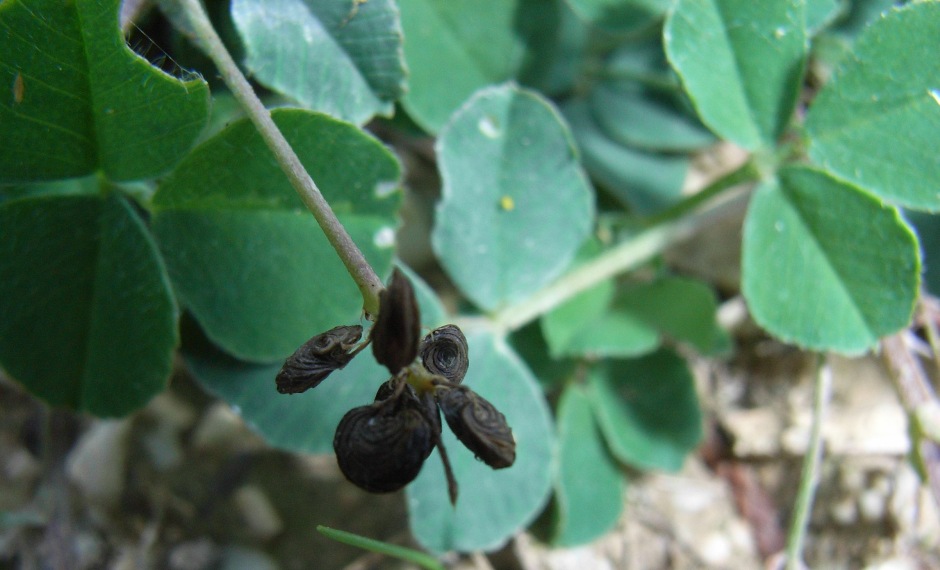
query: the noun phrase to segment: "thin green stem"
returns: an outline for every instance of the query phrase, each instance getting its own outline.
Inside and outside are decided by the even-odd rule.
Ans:
[[[696,206],[702,203],[704,199],[695,201],[693,205],[683,208],[681,213],[686,215],[669,220],[647,229],[589,261],[580,265],[517,305],[511,306],[493,315],[492,319],[497,328],[506,331],[516,330],[578,294],[607,279],[640,266],[676,243],[694,234],[702,228],[738,210],[747,195],[741,195],[703,211],[687,214]],[[756,172],[742,168],[720,179],[705,189],[709,193],[707,198],[713,198],[725,190],[744,182],[757,179]]]
[[[755,163],[750,159],[740,167],[717,179],[698,192],[655,215],[651,216],[643,221],[644,225],[648,227],[679,218],[698,208],[703,204],[733,187],[744,183],[757,181],[760,177],[760,172]]]
[[[313,215],[359,288],[363,298],[364,311],[369,315],[377,315],[379,306],[378,295],[384,285],[335,215],[320,191],[272,119],[270,113],[257,96],[231,56],[212,25],[199,0],[176,0],[198,44],[214,62],[226,84],[253,122],[291,183]]]
[[[805,457],[786,546],[786,570],[800,570],[805,567],[802,558],[803,545],[808,527],[810,513],[818,483],[823,450],[822,439],[822,428],[831,395],[832,383],[832,372],[828,362],[820,355],[818,359],[814,383],[813,404],[813,418],[811,428],[809,447]]]
[[[428,570],[444,570],[444,566],[436,559],[429,555],[419,551],[386,543],[344,531],[318,525],[316,530],[331,539],[366,550],[393,557],[418,565]]]
[[[592,75],[596,78],[608,80],[623,80],[635,82],[642,86],[664,92],[677,92],[681,89],[678,82],[653,73],[645,73],[623,68],[602,68]]]
[[[924,415],[938,401],[929,379],[920,361],[911,349],[911,342],[906,337],[913,334],[910,330],[906,330],[884,338],[881,342],[882,353],[895,381],[900,399],[911,421],[916,429],[912,444],[912,454],[921,471],[937,505],[940,506],[940,463],[937,459],[940,455],[940,444],[932,439],[922,437],[925,426],[923,422],[929,418]]]
[[[932,359],[938,372],[940,372],[940,333],[937,329],[937,301],[926,290],[922,288],[918,302],[918,312],[926,332],[928,342],[931,348]]]

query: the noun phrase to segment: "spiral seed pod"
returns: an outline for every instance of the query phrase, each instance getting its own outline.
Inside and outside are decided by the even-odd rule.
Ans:
[[[419,394],[412,386],[405,384],[399,396],[400,402],[396,405],[409,407],[415,409],[421,409],[434,434],[440,435],[442,427],[440,412],[433,396],[430,392]],[[396,383],[402,380],[393,378],[380,385],[375,396],[375,403],[384,401],[395,395]],[[430,447],[428,452],[430,455]]]
[[[459,384],[463,379],[469,367],[468,348],[467,340],[460,329],[456,325],[449,324],[438,328],[427,335],[422,342],[420,352],[424,367],[433,374],[441,375],[454,384]]]
[[[339,326],[311,338],[286,359],[276,378],[277,392],[291,394],[303,392],[318,385],[333,371],[343,368],[354,357],[350,352],[362,336],[362,327],[358,325],[352,326]]]
[[[493,469],[499,469],[511,466],[515,459],[515,442],[511,430],[506,421],[505,416],[494,407],[490,402],[478,395],[466,386],[439,386],[436,391],[437,401],[450,428],[461,442],[480,459]]]
[[[417,355],[420,332],[420,317],[418,305],[411,285],[408,279],[396,268],[393,272],[387,288],[379,293],[379,315],[370,333],[374,356],[379,363],[385,365],[393,376],[414,361]]]
[[[334,439],[334,448],[340,469],[349,481],[367,491],[377,493],[393,492],[400,489],[415,479],[433,446],[432,430],[421,411],[411,404],[400,405],[396,402],[380,402],[355,408],[346,413],[338,425]]]

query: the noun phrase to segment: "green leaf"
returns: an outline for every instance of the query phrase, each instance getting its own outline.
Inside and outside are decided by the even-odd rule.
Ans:
[[[156,69],[126,46],[118,22],[118,0],[77,0],[66,3],[52,0],[8,0],[0,5],[0,85],[6,86],[0,112],[0,182],[40,181],[82,176],[100,169],[112,180],[127,180],[153,177],[171,168],[190,148],[209,118],[209,86],[199,77],[181,81]]]
[[[663,349],[653,354],[632,360],[611,360],[601,363],[589,377],[590,395],[600,427],[614,456],[624,462],[641,469],[653,468],[674,471],[680,469],[687,454],[697,446],[702,436],[702,418],[691,374],[684,360],[671,351]]]
[[[606,280],[572,298],[542,317],[542,331],[554,357],[588,355],[630,357],[650,352],[659,345],[659,336],[656,330],[629,312],[612,310],[611,304],[615,295],[615,286],[613,280]]]
[[[25,197],[79,195],[95,195],[101,193],[101,180],[96,176],[92,175],[87,177],[67,179],[41,183],[6,185],[0,185],[0,204],[6,201]]]
[[[592,30],[561,0],[546,2],[542,0],[526,0],[522,6],[525,11],[517,21],[532,31],[522,31],[522,36],[528,38],[526,53],[523,64],[517,75],[518,82],[548,96],[563,95],[573,89],[581,74],[587,58]]]
[[[523,363],[503,341],[487,333],[468,331],[470,367],[464,383],[493,404],[506,418],[515,438],[517,454],[514,466],[494,471],[474,457],[445,426],[444,441],[461,491],[455,508],[449,503],[443,467],[436,451],[426,462],[419,476],[406,490],[411,529],[417,541],[432,552],[490,550],[498,548],[512,536],[533,521],[543,507],[550,491],[553,456],[553,430],[550,415],[540,388]]]
[[[717,299],[713,290],[703,282],[692,279],[677,277],[664,277],[649,283],[635,285],[624,290],[614,303],[613,311],[627,313],[673,340],[687,342],[703,353],[712,354],[722,350],[731,343],[727,333],[716,324]]]
[[[694,150],[713,143],[715,138],[694,118],[681,111],[670,96],[640,90],[634,82],[620,81],[609,81],[600,84],[591,92],[589,99],[592,111],[598,123],[614,141],[648,150],[680,152]]]
[[[376,114],[391,115],[393,102],[404,93],[405,74],[401,24],[398,11],[392,0],[351,1],[347,0],[234,0],[231,7],[233,19],[243,40],[247,54],[246,65],[261,83],[298,101],[305,107],[359,124],[363,123]]]
[[[940,59],[937,55],[937,39],[940,35],[940,4],[933,2],[918,2],[901,9],[892,11],[870,26],[855,42],[850,59],[846,58],[812,105],[806,121],[807,132],[810,138],[809,156],[823,168],[888,200],[915,209],[940,210],[940,163],[937,159],[936,142],[940,135]]]
[[[859,353],[874,346],[879,338],[906,326],[910,319],[919,284],[920,260],[915,236],[901,219],[896,209],[857,189],[816,170],[795,167],[782,170],[778,180],[764,183],[753,196],[744,225],[742,271],[743,291],[754,319],[769,332],[783,340],[811,349]]]
[[[457,113],[438,139],[437,147],[443,187],[431,242],[445,269],[464,293],[480,307],[490,310],[524,298],[559,275],[572,260],[577,249],[588,236],[593,220],[593,197],[587,179],[578,164],[572,140],[561,118],[549,103],[534,93],[510,85],[481,90]]]
[[[615,48],[606,59],[604,66],[604,77],[612,79],[617,78],[632,80],[642,85],[656,88],[662,91],[671,91],[679,93],[681,89],[679,78],[671,67],[667,59],[661,34],[654,37],[641,37],[631,41],[624,42]]]
[[[907,0],[847,0],[849,5],[844,15],[839,21],[834,31],[841,35],[854,38],[884,13],[898,5],[907,3]]]
[[[211,339],[229,353],[246,360],[269,362],[285,357],[316,333],[357,320],[361,311],[361,295],[311,214],[307,211],[252,124],[243,119],[195,149],[159,189],[153,200],[153,227],[181,302],[193,313]],[[355,127],[320,114],[284,108],[271,114],[353,239],[379,274],[389,271],[394,233],[398,163],[382,144]]]
[[[440,299],[431,287],[411,269],[400,262],[395,263],[408,278],[411,282],[418,303],[422,326],[426,328],[432,329],[445,324],[448,316],[447,312]]]
[[[657,20],[663,16],[671,4],[671,0],[566,0],[577,14],[588,22],[600,28],[611,32],[620,33],[636,32],[650,26]]]
[[[432,0],[400,0],[401,19],[406,41],[404,47],[405,56],[409,72],[409,89],[402,101],[405,108],[418,124],[430,132],[437,132],[456,109],[478,89],[511,78],[522,63],[526,45],[516,32],[519,11],[526,0],[450,0],[443,2]]]
[[[590,542],[611,529],[617,521],[622,510],[625,482],[619,468],[610,456],[592,411],[592,402],[583,388],[576,385],[569,385],[562,394],[558,405],[557,420],[559,455],[559,464],[555,487],[558,521],[552,542],[555,546],[568,547]]]
[[[233,406],[249,425],[271,445],[290,451],[304,453],[333,453],[333,440],[338,422],[351,408],[372,403],[379,385],[387,379],[389,371],[376,363],[368,352],[361,353],[343,369],[334,372],[316,388],[300,394],[285,395],[276,392],[275,379],[282,363],[263,365],[240,361],[217,350],[204,346],[196,350],[186,351],[186,360],[195,377],[208,391]]]
[[[810,35],[814,35],[828,26],[842,15],[848,8],[849,0],[807,0],[806,5],[806,27]]]
[[[171,370],[173,351],[177,343],[176,310],[168,279],[154,243],[131,203],[115,192],[109,195],[41,196],[9,201],[0,205],[0,224],[5,239],[0,240],[0,353],[0,361],[10,376],[52,405],[64,405],[102,416],[121,416],[141,406],[164,387]]]
[[[611,140],[596,123],[586,102],[582,100],[575,100],[565,105],[563,112],[571,127],[581,151],[584,166],[592,177],[624,205],[641,214],[651,214],[661,210],[678,201],[681,197],[682,186],[690,164],[687,157],[648,153],[633,149]]]
[[[622,43],[606,60],[602,74],[603,79],[595,85],[587,96],[592,115],[604,132],[613,140],[622,144],[648,150],[677,151],[693,150],[714,142],[714,137],[692,114],[687,100],[681,92],[677,77],[668,64],[661,39],[656,37]]]
[[[680,76],[704,123],[718,134],[750,150],[773,145],[790,120],[799,91],[807,46],[804,18],[805,4],[802,0],[766,0],[758,3],[747,0],[679,0],[668,17],[664,33],[667,55]]]
[[[541,330],[540,321],[534,321],[513,332],[507,339],[513,349],[525,362],[529,369],[546,390],[550,390],[567,381],[580,362],[573,359],[555,359],[550,356],[550,351]]]
[[[717,326],[715,318],[717,302],[714,292],[705,284],[696,280],[674,277],[663,277],[652,282],[628,286],[618,293],[611,279],[581,293],[543,316],[542,328],[554,357],[585,355],[623,357],[632,357],[647,353],[659,346],[661,336],[689,343],[703,353],[714,353],[728,346],[727,334]]]

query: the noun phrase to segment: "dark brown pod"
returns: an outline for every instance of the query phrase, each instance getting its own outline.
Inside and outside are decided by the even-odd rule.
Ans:
[[[420,409],[404,400],[400,402],[379,402],[355,408],[346,413],[338,425],[334,439],[334,448],[340,469],[349,481],[367,491],[377,493],[393,492],[400,489],[415,479],[433,447],[432,429]]]
[[[411,285],[408,279],[396,268],[393,272],[387,288],[379,293],[379,315],[371,331],[373,353],[378,362],[386,366],[393,376],[414,361],[417,355],[420,332],[420,317],[418,305]]]
[[[318,385],[333,371],[343,368],[354,357],[350,352],[362,336],[362,327],[358,325],[351,326],[339,326],[311,338],[286,359],[276,378],[277,392],[291,394],[303,392]]]
[[[469,367],[468,348],[467,341],[461,330],[456,325],[448,324],[434,330],[425,337],[421,344],[420,353],[424,367],[430,372],[444,377],[453,384],[459,384],[463,379]]]
[[[488,401],[465,386],[439,386],[436,391],[437,401],[450,428],[461,442],[480,459],[493,469],[499,469],[511,466],[515,459],[515,442],[511,430],[506,421],[505,416]]]
[[[402,400],[397,404],[401,406],[406,405],[412,408],[421,410],[432,429],[434,434],[440,435],[442,427],[440,412],[433,396],[429,391],[419,395],[412,386],[405,384],[398,397]],[[396,383],[404,380],[393,378],[380,385],[375,396],[375,403],[384,401],[395,395]]]
[[[386,400],[394,394],[396,387],[396,382],[401,380],[399,380],[392,378],[380,385],[375,396],[374,401],[379,402]],[[406,390],[410,388],[413,390],[410,386],[405,386]]]

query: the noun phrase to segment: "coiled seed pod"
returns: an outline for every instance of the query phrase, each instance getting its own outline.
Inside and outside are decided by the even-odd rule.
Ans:
[[[343,368],[354,357],[349,353],[362,336],[362,327],[358,325],[352,326],[339,326],[311,338],[286,359],[276,378],[277,392],[291,394],[303,392],[318,385],[333,371]]]
[[[420,316],[417,302],[410,281],[396,268],[393,272],[387,288],[379,293],[379,315],[370,333],[372,341],[373,353],[377,362],[386,366],[393,376],[414,361],[417,355],[420,332]]]
[[[397,404],[415,409],[421,409],[432,430],[432,435],[439,437],[442,427],[440,412],[433,396],[430,392],[419,394],[412,386],[405,384],[397,398],[405,400]],[[396,383],[401,380],[393,378],[380,385],[375,396],[375,403],[387,400],[395,395]],[[432,448],[427,449],[429,455],[433,447],[434,440],[432,437]]]
[[[400,489],[415,479],[433,446],[431,428],[419,409],[411,405],[397,405],[388,401],[354,408],[346,413],[338,425],[334,440],[334,448],[340,469],[349,481],[367,491],[377,493],[393,492]]]
[[[515,442],[511,430],[506,421],[505,416],[488,401],[465,386],[439,386],[436,390],[437,401],[450,428],[461,442],[480,459],[493,469],[499,469],[511,466],[515,459]]]
[[[434,330],[425,337],[422,342],[420,352],[424,367],[430,372],[444,377],[453,384],[459,384],[463,379],[469,367],[468,348],[467,341],[461,330],[456,325],[448,324]]]

